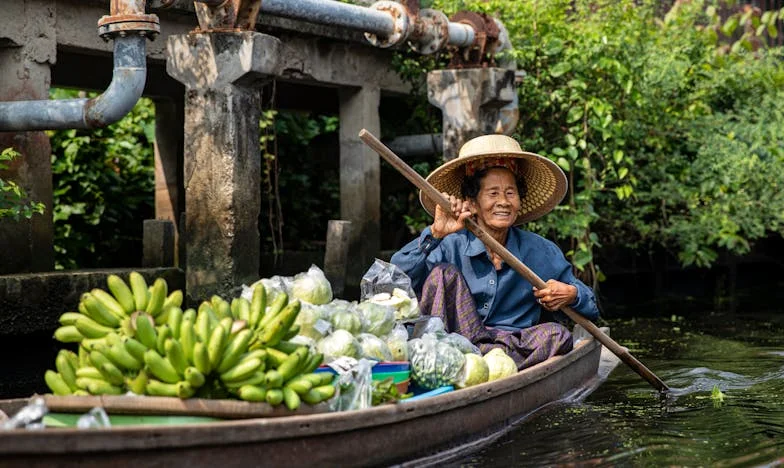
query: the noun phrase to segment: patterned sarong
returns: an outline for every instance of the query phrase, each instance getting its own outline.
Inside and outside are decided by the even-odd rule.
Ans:
[[[439,264],[434,267],[424,283],[419,304],[422,314],[442,318],[447,332],[455,332],[466,337],[485,354],[494,348],[502,348],[516,363],[520,370],[543,361],[555,355],[561,355],[570,351],[573,345],[571,333],[563,326],[557,323],[541,323],[515,332],[485,327],[477,311],[472,295],[461,273],[453,264]]]

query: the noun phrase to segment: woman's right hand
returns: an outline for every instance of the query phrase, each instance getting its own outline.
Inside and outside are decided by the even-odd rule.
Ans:
[[[446,193],[441,194],[450,201],[452,209],[452,214],[445,211],[440,205],[436,204],[434,221],[431,227],[431,233],[434,238],[443,238],[450,234],[465,228],[465,220],[472,215],[470,208],[470,202],[459,199]]]

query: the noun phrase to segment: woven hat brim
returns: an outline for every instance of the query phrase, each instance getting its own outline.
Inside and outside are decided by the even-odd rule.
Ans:
[[[566,194],[568,183],[565,174],[557,164],[538,154],[526,152],[498,153],[476,155],[457,158],[447,162],[435,169],[426,179],[431,184],[440,192],[444,192],[462,199],[461,187],[465,174],[465,166],[468,162],[489,157],[506,157],[519,159],[517,172],[524,177],[527,185],[527,193],[521,200],[521,211],[513,225],[518,225],[538,219],[553,210],[563,199]],[[424,209],[433,217],[435,212],[435,203],[427,197],[420,190],[419,199]]]

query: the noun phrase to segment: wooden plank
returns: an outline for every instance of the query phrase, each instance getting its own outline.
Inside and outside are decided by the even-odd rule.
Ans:
[[[324,272],[332,287],[334,297],[343,297],[346,280],[349,247],[350,245],[351,221],[339,220],[329,220],[328,224],[324,262]]]

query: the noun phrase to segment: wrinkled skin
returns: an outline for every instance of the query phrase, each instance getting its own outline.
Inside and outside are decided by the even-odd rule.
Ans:
[[[506,243],[509,228],[513,226],[521,206],[521,202],[513,173],[506,168],[491,168],[480,182],[480,190],[476,199],[462,200],[446,193],[442,193],[450,201],[452,212],[447,212],[437,205],[431,231],[434,238],[441,238],[465,228],[465,220],[472,216],[480,227],[502,245]],[[534,287],[534,295],[545,310],[554,311],[573,303],[577,297],[577,287],[551,279],[546,282],[546,287],[539,290]],[[497,270],[501,268],[503,262],[500,256],[488,249],[488,255]]]

